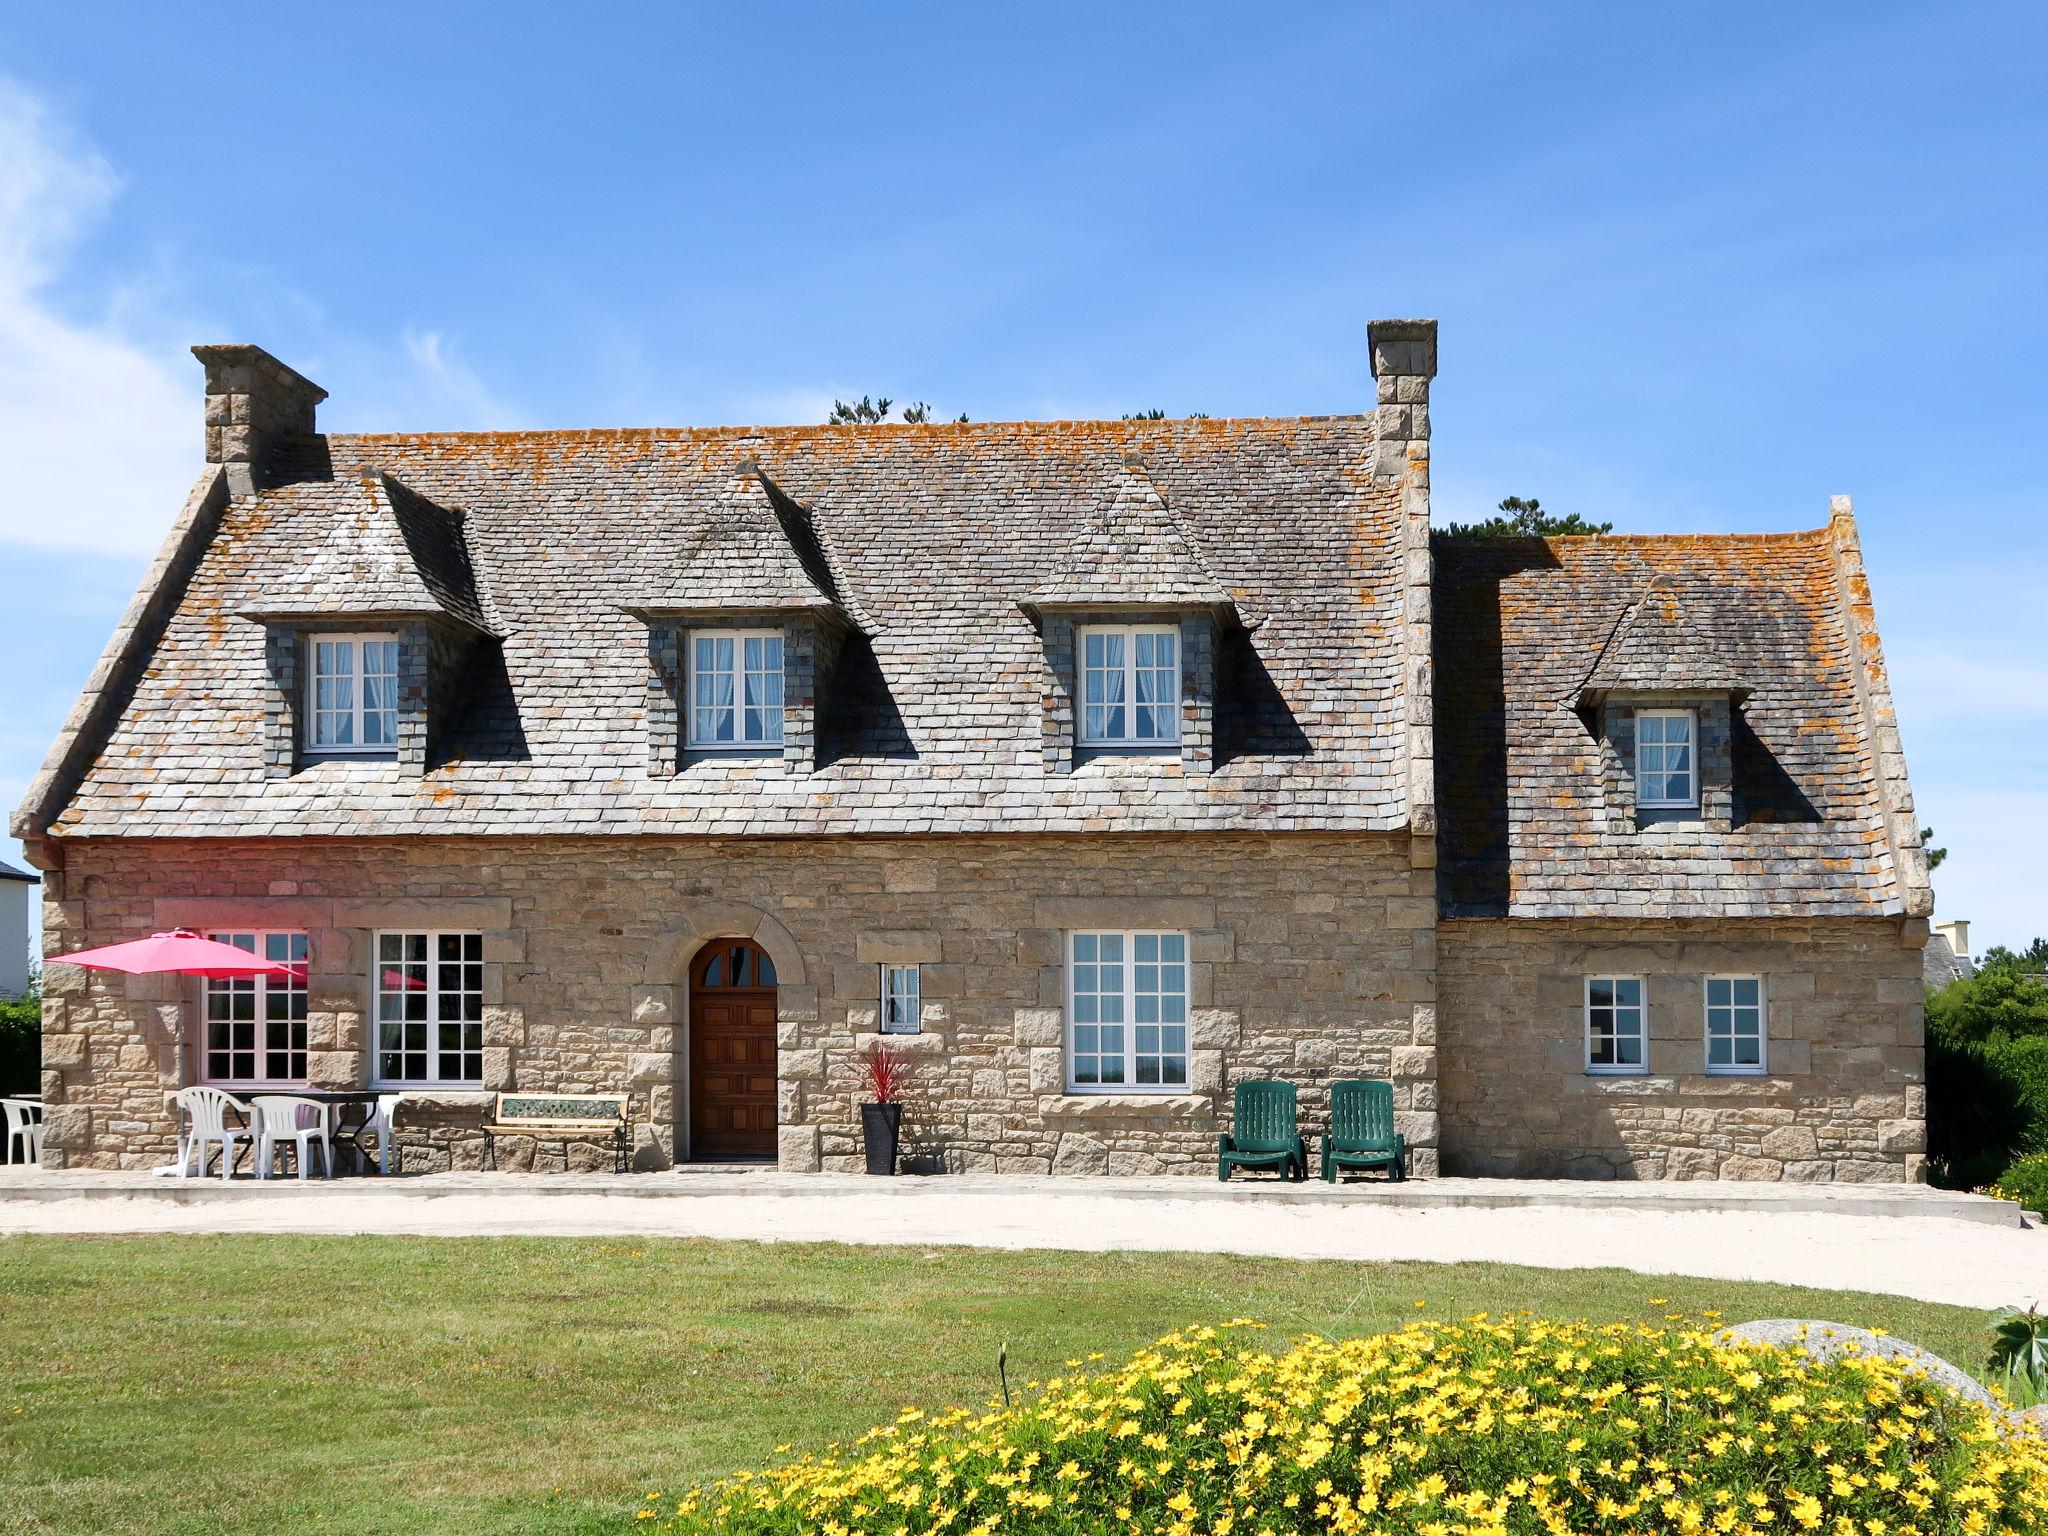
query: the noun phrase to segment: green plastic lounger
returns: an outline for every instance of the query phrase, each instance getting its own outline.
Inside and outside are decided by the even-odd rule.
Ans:
[[[1372,1080],[1341,1080],[1330,1085],[1331,1127],[1321,1141],[1321,1178],[1334,1184],[1339,1168],[1362,1169],[1385,1166],[1391,1180],[1400,1181],[1407,1177],[1407,1152],[1404,1136],[1395,1130],[1392,1086],[1388,1082]]]
[[[1307,1148],[1298,1130],[1295,1086],[1275,1079],[1241,1082],[1235,1089],[1232,1131],[1219,1135],[1219,1180],[1227,1182],[1234,1167],[1275,1169],[1284,1178],[1307,1179]]]

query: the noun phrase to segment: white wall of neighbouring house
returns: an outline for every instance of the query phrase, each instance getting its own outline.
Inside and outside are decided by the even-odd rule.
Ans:
[[[0,866],[0,997],[13,997],[27,990],[29,971],[28,918],[38,887],[33,881],[15,878]]]

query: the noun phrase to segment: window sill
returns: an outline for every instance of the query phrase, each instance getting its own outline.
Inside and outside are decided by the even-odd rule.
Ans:
[[[403,1096],[406,1103],[415,1107],[471,1108],[478,1107],[487,1108],[495,1102],[495,1092],[473,1085],[443,1085],[414,1083],[372,1083],[365,1089],[366,1093]]]
[[[1770,1076],[1769,1068],[1761,1066],[1721,1067],[1709,1066],[1703,1070],[1705,1076],[1721,1078],[1744,1078],[1761,1079]]]

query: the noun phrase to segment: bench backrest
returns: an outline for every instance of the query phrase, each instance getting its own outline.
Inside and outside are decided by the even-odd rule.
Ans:
[[[1231,1135],[1235,1147],[1247,1151],[1285,1151],[1291,1149],[1297,1134],[1296,1089],[1292,1083],[1275,1080],[1253,1080],[1239,1083],[1235,1090]]]
[[[583,1094],[516,1092],[497,1094],[494,1110],[495,1121],[500,1124],[531,1124],[536,1126],[608,1124],[628,1119],[629,1094]]]
[[[1330,1093],[1332,1141],[1340,1150],[1354,1148],[1369,1149],[1392,1148],[1395,1131],[1393,1093],[1391,1083],[1377,1080],[1343,1080],[1332,1083]]]

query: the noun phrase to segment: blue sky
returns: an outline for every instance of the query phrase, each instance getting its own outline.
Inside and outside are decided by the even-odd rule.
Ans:
[[[1200,410],[1219,415],[1368,410],[1367,319],[1387,314],[1441,318],[1435,407],[1437,516],[1471,516],[1513,492],[1635,532],[1816,527],[1834,491],[1855,496],[1921,812],[1952,853],[1936,879],[1941,915],[1972,917],[1979,947],[2048,932],[2048,493],[2048,197],[2048,117],[2040,109],[2048,7],[2017,6],[1331,7],[923,7],[246,6],[17,4],[0,14],[0,803],[14,805],[199,465],[199,341],[258,341],[332,391],[321,419],[336,430],[817,420],[833,396],[880,391],[984,419]]]

